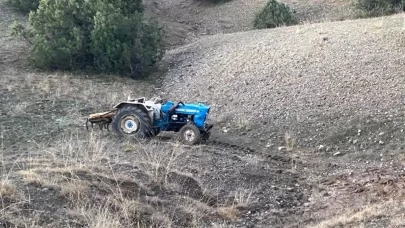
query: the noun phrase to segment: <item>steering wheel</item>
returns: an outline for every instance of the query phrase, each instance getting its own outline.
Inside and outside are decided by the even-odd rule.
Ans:
[[[168,112],[170,113],[173,112],[177,107],[178,109],[179,104],[182,104],[184,106],[186,105],[181,101],[179,102],[178,102],[170,108]]]

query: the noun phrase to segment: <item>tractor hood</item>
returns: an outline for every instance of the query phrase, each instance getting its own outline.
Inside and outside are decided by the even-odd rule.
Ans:
[[[196,103],[198,104],[192,103],[185,103],[184,105],[180,104],[178,106],[175,110],[177,113],[181,113],[191,115],[205,115],[209,113],[210,108],[211,107],[202,103]],[[161,107],[162,112],[167,112],[174,104],[174,102],[168,101]]]
[[[210,108],[211,107],[203,104],[187,104],[187,103],[183,106],[184,105],[179,105],[179,106],[176,110],[176,112],[195,113],[208,113]]]

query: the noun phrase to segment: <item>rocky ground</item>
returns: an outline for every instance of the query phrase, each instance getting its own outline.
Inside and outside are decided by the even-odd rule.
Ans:
[[[375,148],[381,149],[388,143],[396,149],[402,146],[403,129],[404,79],[404,53],[403,14],[390,17],[362,20],[313,24],[268,30],[212,36],[168,52],[165,61],[171,66],[163,82],[165,92],[178,99],[203,100],[213,105],[212,114],[218,123],[232,119],[233,125],[228,127],[230,132],[257,138],[257,143],[278,147],[288,132],[299,146],[310,147],[320,146],[331,147],[351,144],[350,148],[360,149]]]

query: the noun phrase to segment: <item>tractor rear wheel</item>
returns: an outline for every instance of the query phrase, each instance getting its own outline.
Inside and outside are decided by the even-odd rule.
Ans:
[[[117,133],[119,137],[124,137],[129,138],[133,137],[138,138],[148,138],[153,136],[152,124],[147,114],[141,109],[135,106],[124,106],[118,110],[114,117],[112,121],[112,127]]]
[[[199,129],[193,124],[187,124],[181,128],[179,132],[179,137],[181,142],[187,145],[193,145],[199,143],[201,139],[201,134]]]

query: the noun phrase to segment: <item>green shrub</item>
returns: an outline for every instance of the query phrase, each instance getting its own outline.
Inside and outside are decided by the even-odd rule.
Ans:
[[[288,26],[290,25],[297,24],[298,20],[293,14],[288,6],[282,3],[280,3],[275,0],[269,0],[265,6],[256,16],[254,20],[254,27],[257,29],[273,28],[284,25]]]
[[[405,9],[405,0],[358,0],[357,5],[357,7],[365,12],[366,12],[366,16],[373,16],[388,15],[394,13],[398,10],[400,10],[404,11]]]
[[[14,8],[21,12],[26,13],[31,12],[29,11],[34,11],[38,8],[39,2],[39,0],[7,0],[7,3]]]
[[[133,77],[142,76],[163,56],[162,39],[163,35],[161,30],[156,23],[146,23],[143,19],[143,8],[141,0],[41,0],[37,12],[31,12],[29,16],[30,27],[26,30],[19,25],[13,27],[14,34],[22,35],[31,43],[30,54],[30,62],[38,68],[47,69],[75,70],[84,69],[100,72],[125,74]]]

